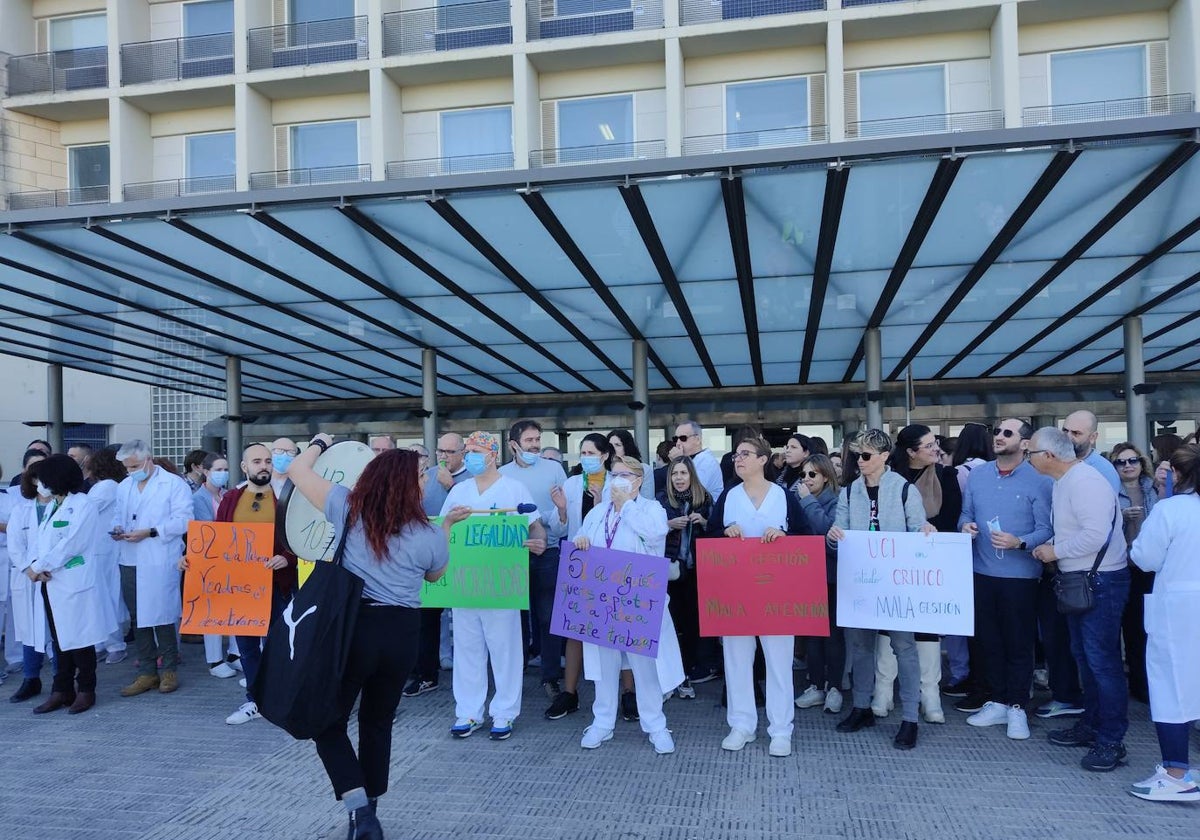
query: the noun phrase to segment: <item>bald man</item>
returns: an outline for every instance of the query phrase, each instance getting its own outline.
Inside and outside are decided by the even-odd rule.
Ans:
[[[376,456],[384,452],[395,449],[396,445],[394,439],[388,435],[373,435],[368,438],[368,445]]]
[[[1063,423],[1062,431],[1068,435],[1074,448],[1077,459],[1093,467],[1105,478],[1119,496],[1121,492],[1121,482],[1114,466],[1109,460],[1095,449],[1098,438],[1098,420],[1095,414],[1087,410],[1080,410],[1070,413]]]

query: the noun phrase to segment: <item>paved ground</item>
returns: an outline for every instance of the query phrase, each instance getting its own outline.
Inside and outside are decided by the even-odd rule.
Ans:
[[[531,673],[526,684],[525,711],[511,740],[494,744],[482,733],[460,742],[447,736],[452,714],[448,672],[440,691],[402,703],[396,720],[391,793],[381,801],[380,816],[389,838],[507,838],[764,840],[790,836],[892,840],[1054,838],[1093,840],[1130,836],[1200,837],[1200,807],[1141,802],[1124,792],[1129,783],[1148,775],[1159,755],[1144,705],[1133,703],[1128,765],[1110,774],[1088,774],[1077,767],[1082,751],[1053,746],[1045,738],[1046,726],[1035,720],[1032,740],[1011,743],[1001,728],[972,729],[951,709],[945,726],[922,725],[918,749],[906,754],[890,748],[897,715],[872,730],[848,736],[834,732],[835,719],[816,710],[797,711],[794,755],[784,760],[767,757],[765,733],[738,755],[718,748],[726,731],[717,682],[699,686],[695,701],[671,700],[666,709],[679,749],[671,756],[655,756],[636,723],[619,722],[616,738],[595,752],[578,749],[579,735],[590,718],[585,710],[553,723],[540,716],[546,703]],[[236,681],[208,677],[199,647],[188,645],[179,693],[122,699],[117,692],[133,675],[131,663],[100,667],[100,703],[86,715],[33,717],[30,704],[0,703],[0,725],[5,747],[0,763],[0,837],[46,840],[154,840],[343,838],[345,815],[334,801],[311,743],[296,741],[262,721],[231,728],[222,721],[241,699]],[[15,674],[0,692],[5,699],[15,688]]]

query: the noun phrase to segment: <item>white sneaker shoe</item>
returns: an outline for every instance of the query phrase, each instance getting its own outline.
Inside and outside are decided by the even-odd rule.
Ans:
[[[613,730],[600,728],[593,725],[586,728],[581,739],[580,746],[584,749],[595,749],[601,746],[601,744],[613,739]]]
[[[215,677],[221,679],[227,679],[235,676],[239,673],[227,663],[223,661],[215,665],[210,667],[210,674]]]
[[[729,751],[739,751],[743,749],[745,745],[756,740],[756,734],[733,728],[723,741],[721,745],[722,749]]]
[[[826,698],[826,692],[818,688],[814,685],[809,685],[801,695],[795,698],[794,704],[796,708],[805,709],[823,705]]]
[[[979,711],[969,716],[966,721],[970,726],[985,727],[994,725],[1005,724],[1009,722],[1009,707],[993,701],[987,701]]]
[[[674,753],[675,749],[673,738],[669,730],[664,729],[655,733],[651,733],[648,737],[650,742],[653,746],[656,754],[662,755]],[[611,738],[611,730],[609,736]]]
[[[1007,709],[1007,737],[1016,740],[1025,740],[1030,738],[1030,732],[1026,710],[1018,705],[1013,705]]]
[[[1152,801],[1200,801],[1200,788],[1194,779],[1192,771],[1188,773],[1182,778],[1175,778],[1166,772],[1162,766],[1158,765],[1153,776],[1131,786],[1129,792],[1136,797]]]
[[[836,688],[830,688],[826,693],[824,704],[824,712],[831,714],[840,714],[842,710],[844,700],[842,692]]]
[[[242,688],[246,688],[247,686],[247,681],[245,677],[243,677],[239,679],[239,684]]]
[[[225,719],[225,723],[229,725],[238,725],[246,723],[261,717],[256,705],[253,701],[245,703]]]
[[[769,748],[769,755],[773,757],[786,757],[791,755],[792,751],[792,744],[790,736],[780,736],[771,736]]]

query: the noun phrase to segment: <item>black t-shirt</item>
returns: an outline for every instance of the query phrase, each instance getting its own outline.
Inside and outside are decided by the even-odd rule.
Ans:
[[[879,485],[871,486],[865,486],[869,501],[869,531],[880,531],[879,514]]]

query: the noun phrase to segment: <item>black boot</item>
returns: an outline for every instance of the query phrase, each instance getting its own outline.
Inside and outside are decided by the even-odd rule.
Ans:
[[[350,812],[347,840],[384,840],[382,828],[372,808],[368,805]]]
[[[916,747],[918,731],[918,723],[910,721],[903,721],[897,734],[894,740],[894,748],[901,750],[910,750]]]
[[[24,679],[17,691],[10,698],[10,702],[15,703],[19,703],[41,694],[42,690],[42,684],[40,678]]]
[[[838,732],[856,732],[864,728],[875,726],[875,715],[871,708],[862,708],[854,707],[846,718],[839,723],[836,728]]]
[[[368,797],[368,806],[373,814],[377,814],[377,808],[379,797]]]

